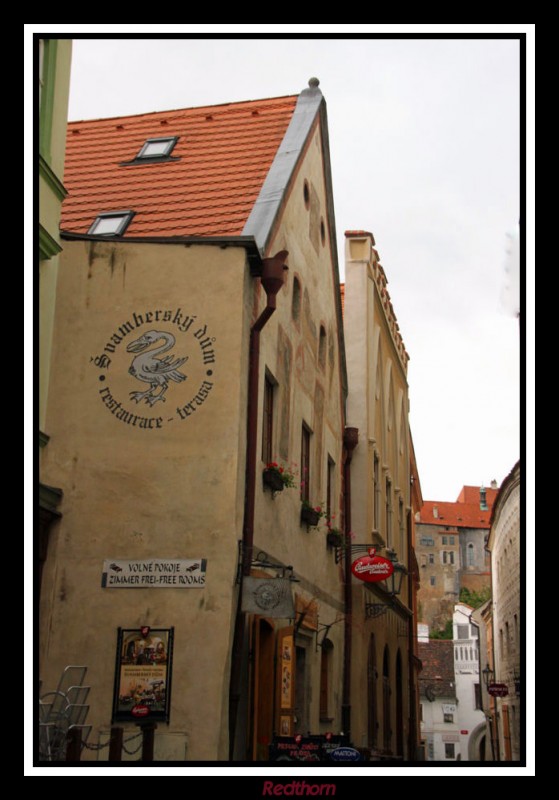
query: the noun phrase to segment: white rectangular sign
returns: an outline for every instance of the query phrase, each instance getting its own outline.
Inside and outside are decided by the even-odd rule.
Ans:
[[[103,561],[102,588],[203,588],[205,584],[206,559],[165,559],[119,560],[115,559]]]

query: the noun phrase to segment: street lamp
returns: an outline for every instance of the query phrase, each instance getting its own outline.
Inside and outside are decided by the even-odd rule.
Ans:
[[[494,670],[490,668],[487,663],[486,666],[482,671],[484,682],[487,688],[488,688],[491,683],[493,683],[495,672]]]
[[[365,608],[366,618],[375,618],[385,613],[396,605],[395,598],[401,592],[403,577],[408,573],[405,565],[397,561],[397,552],[391,549],[387,549],[386,553],[393,566],[393,572],[383,583],[383,587],[387,597],[386,602],[378,603],[366,603]]]

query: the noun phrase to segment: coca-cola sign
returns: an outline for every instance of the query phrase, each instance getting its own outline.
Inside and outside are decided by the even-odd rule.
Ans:
[[[360,557],[353,562],[351,566],[351,571],[356,578],[365,582],[378,582],[388,578],[394,573],[394,564],[389,560],[380,556],[376,556],[374,547],[369,550],[369,555]]]

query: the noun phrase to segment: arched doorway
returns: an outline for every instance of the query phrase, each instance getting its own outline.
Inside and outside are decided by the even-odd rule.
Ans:
[[[371,634],[369,643],[368,662],[368,742],[370,748],[377,748],[377,742],[378,720],[377,701],[377,682],[378,674],[376,660],[376,656],[375,639],[374,634]]]
[[[468,742],[468,760],[473,761],[483,761],[488,760],[490,756],[486,749],[486,744],[487,740],[486,733],[486,723],[481,723],[471,732]]]
[[[404,730],[403,707],[403,686],[402,661],[400,649],[398,649],[396,660],[396,755],[404,757]]]
[[[268,760],[268,747],[273,735],[274,709],[273,705],[274,691],[274,671],[275,631],[271,623],[265,619],[257,617],[254,621],[253,636],[254,668],[253,680],[252,747],[252,759],[257,760]]]
[[[390,706],[391,691],[390,682],[390,661],[388,645],[385,645],[383,659],[383,748],[386,753],[391,753],[391,742],[392,736]]]

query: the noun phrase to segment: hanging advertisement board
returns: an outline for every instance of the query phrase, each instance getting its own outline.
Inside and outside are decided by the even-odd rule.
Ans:
[[[146,625],[138,629],[118,629],[117,650],[112,722],[123,721],[136,722],[144,720],[169,722],[173,642],[174,628],[152,629]]]

